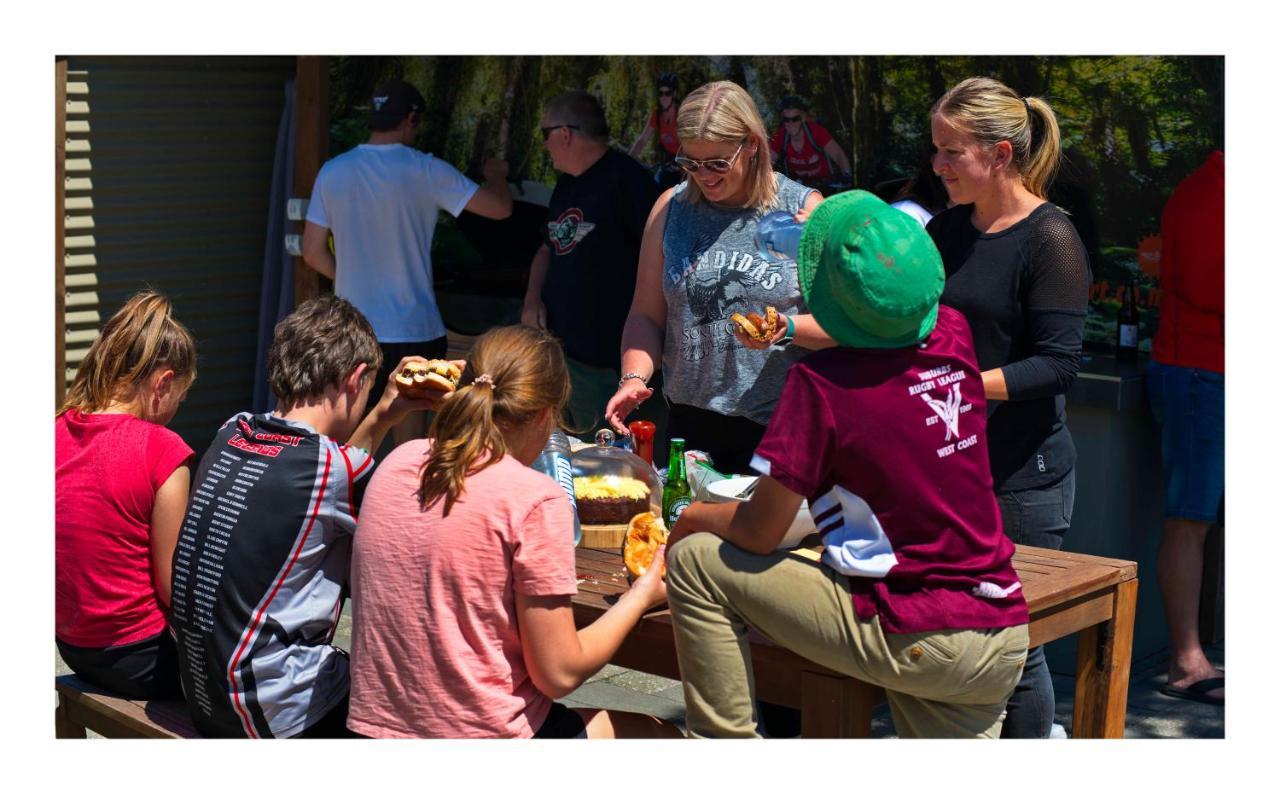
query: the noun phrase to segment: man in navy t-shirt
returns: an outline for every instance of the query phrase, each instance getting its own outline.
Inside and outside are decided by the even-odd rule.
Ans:
[[[985,444],[985,399],[968,326],[962,315],[937,303],[945,281],[940,256],[920,225],[867,192],[853,190],[822,202],[807,221],[797,262],[802,292],[816,320],[841,346],[814,353],[791,367],[783,391],[752,464],[763,475],[751,500],[741,504],[695,504],[686,510],[670,536],[668,584],[691,733],[709,736],[754,736],[757,724],[745,645],[735,639],[749,626],[808,659],[885,688],[899,736],[996,737],[1028,649],[1027,609],[1012,562],[1013,544],[1002,534]],[[821,560],[775,549],[806,497],[822,540]]]
[[[522,315],[523,324],[548,329],[560,339],[569,364],[573,389],[567,409],[576,428],[584,434],[602,424],[604,407],[617,389],[619,356],[623,327],[634,291],[639,252],[646,220],[660,190],[650,174],[630,156],[610,147],[606,120],[599,102],[585,91],[569,91],[550,99],[541,120],[545,151],[560,174],[549,204],[542,244],[534,254]],[[641,418],[659,418],[642,412]]]

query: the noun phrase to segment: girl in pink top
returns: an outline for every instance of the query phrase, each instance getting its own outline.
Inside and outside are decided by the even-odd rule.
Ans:
[[[553,701],[570,693],[607,662],[647,608],[665,601],[666,589],[656,564],[595,624],[577,631],[570,599],[576,592],[571,506],[556,483],[529,467],[543,449],[569,396],[569,377],[559,344],[547,332],[520,325],[496,329],[477,340],[457,391],[445,400],[426,439],[403,443],[380,465],[368,486],[354,539],[352,563],[353,634],[349,728],[365,736],[420,738],[680,736],[675,727],[645,715],[565,707]]]
[[[56,489],[55,537],[56,641],[62,660],[87,682],[129,697],[150,698],[179,695],[175,645],[167,629],[172,559],[188,496],[192,451],[178,435],[164,427],[174,416],[196,374],[195,344],[189,332],[173,318],[169,299],[152,291],[134,295],[106,324],[86,356],[55,419]]]

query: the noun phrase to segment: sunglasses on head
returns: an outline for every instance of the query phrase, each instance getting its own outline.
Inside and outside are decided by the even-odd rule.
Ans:
[[[720,158],[713,158],[705,160],[699,160],[680,155],[673,158],[676,165],[689,174],[693,174],[704,167],[713,173],[722,174],[728,172],[739,155],[746,141],[743,141],[732,156],[728,159]]]
[[[782,120],[787,123],[795,123],[801,121],[802,115],[783,115]]]
[[[559,124],[546,127],[540,127],[544,142],[548,140],[551,133],[558,129],[565,128],[576,130],[580,129],[579,125],[569,124]]]

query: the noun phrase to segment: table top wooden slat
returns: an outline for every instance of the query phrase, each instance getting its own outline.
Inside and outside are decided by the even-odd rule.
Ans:
[[[1034,619],[1035,614],[1136,576],[1136,564],[1128,561],[1082,555],[1024,546],[1016,546],[1013,562],[1023,584],[1023,593]],[[604,600],[609,596],[623,593],[629,586],[619,552],[599,549],[577,549],[577,555],[580,595],[576,600],[603,611],[613,600]],[[817,555],[810,551],[802,551],[802,555],[812,559]]]

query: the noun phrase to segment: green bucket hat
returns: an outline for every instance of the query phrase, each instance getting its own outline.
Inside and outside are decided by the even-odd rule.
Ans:
[[[803,228],[797,259],[799,283],[804,300],[820,326],[842,346],[864,348],[894,348],[911,346],[925,339],[934,328],[945,277],[941,257],[929,236],[916,220],[866,191],[854,190],[828,197],[812,212]]]

